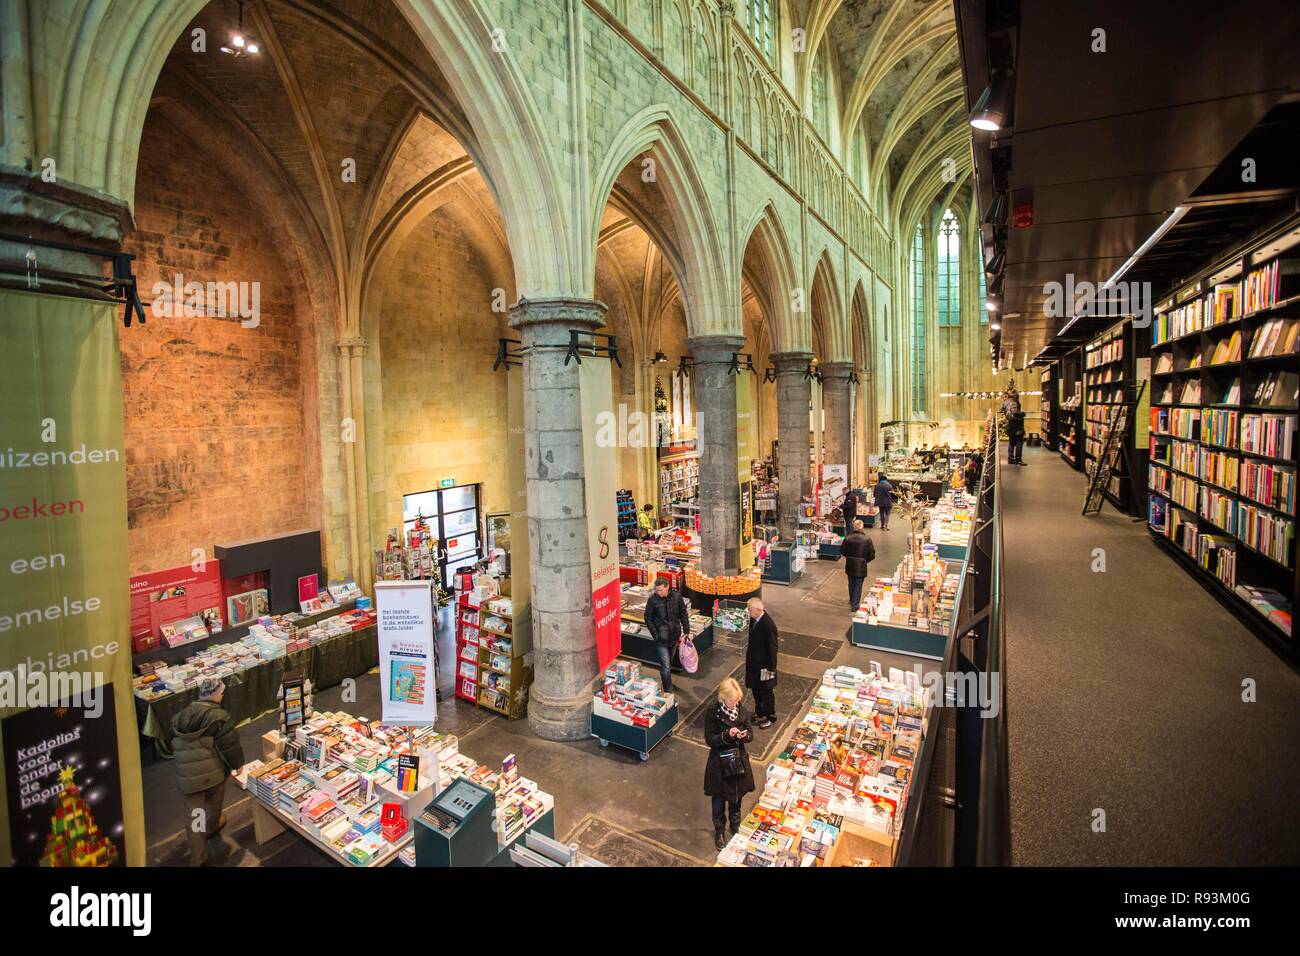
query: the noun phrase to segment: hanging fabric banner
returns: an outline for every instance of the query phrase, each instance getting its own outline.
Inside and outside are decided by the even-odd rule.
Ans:
[[[21,865],[88,866],[144,863],[144,832],[138,740],[132,689],[125,460],[117,317],[114,305],[64,297],[0,290],[0,383],[0,745],[4,751],[0,783],[6,794],[0,833],[0,863]]]
[[[579,370],[583,433],[585,505],[587,521],[596,645],[600,670],[604,669],[621,651],[621,602],[616,503],[616,444],[626,440],[626,434],[610,426],[615,419],[612,407],[612,376],[610,359],[585,356]]]

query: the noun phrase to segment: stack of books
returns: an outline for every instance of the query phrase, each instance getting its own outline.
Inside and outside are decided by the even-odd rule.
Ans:
[[[657,679],[642,672],[639,663],[628,661],[616,661],[605,672],[601,690],[593,697],[593,714],[619,723],[646,728],[653,726],[675,706],[675,696],[665,692]]]

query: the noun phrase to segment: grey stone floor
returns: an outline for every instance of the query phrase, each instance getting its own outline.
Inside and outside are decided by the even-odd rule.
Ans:
[[[1106,505],[1101,515],[1080,516],[1086,486],[1083,475],[1068,468],[1055,452],[1029,448],[1025,467],[1003,467],[1008,618],[1008,719],[1013,863],[1035,865],[1249,865],[1300,863],[1300,678],[1154,542],[1144,527]],[[1246,678],[1257,682],[1257,703],[1244,703],[1241,695]],[[1091,570],[1097,548],[1105,551],[1105,573]],[[1105,832],[1096,832],[1091,823],[1104,810]]]
[[[451,617],[445,611],[440,626],[443,698],[437,729],[458,734],[463,752],[491,764],[514,752],[522,772],[555,796],[557,837],[578,841],[584,849],[605,862],[622,865],[709,865],[714,858],[709,802],[702,791],[706,751],[701,736],[701,709],[723,677],[736,672],[744,660],[741,642],[724,636],[703,656],[698,674],[674,676],[681,723],[643,763],[636,754],[612,746],[603,750],[595,739],[568,744],[536,739],[525,720],[507,721],[453,697],[451,668],[454,655]],[[771,757],[803,712],[824,669],[840,662],[865,667],[870,659],[907,667],[907,660],[850,646],[846,639],[850,616],[842,562],[819,561],[792,587],[769,585],[763,590],[767,606],[783,633],[777,700],[778,725],[759,733],[754,749],[756,777],[763,773],[759,756]],[[227,828],[223,835],[222,865],[332,865],[324,853],[293,834],[284,833],[260,847],[254,844],[250,797],[231,784],[227,793]],[[150,865],[186,865],[185,815],[169,763],[154,760],[143,768]],[[372,673],[358,681],[358,702],[343,705],[337,688],[319,693],[316,706],[377,718],[379,713],[378,680]],[[891,572],[904,550],[905,531],[871,532],[879,554],[872,571]],[[273,714],[240,728],[247,757],[258,754],[260,735],[274,725]]]

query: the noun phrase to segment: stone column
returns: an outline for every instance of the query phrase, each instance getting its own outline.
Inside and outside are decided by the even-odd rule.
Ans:
[[[849,377],[853,369],[851,361],[820,363],[819,368],[822,375],[823,406],[825,411],[825,423],[823,441],[823,464],[843,464],[852,468],[850,427],[851,423]]]
[[[525,354],[523,362],[524,449],[531,587],[531,615],[534,674],[528,705],[529,726],[540,737],[551,740],[577,740],[589,737],[592,683],[598,673],[584,483],[584,455],[578,363],[564,363],[571,330],[593,331],[602,326],[605,305],[592,300],[572,299],[521,300],[511,311],[510,324],[520,334]]]
[[[700,422],[699,445],[701,454],[700,467],[701,569],[706,575],[731,575],[739,572],[740,501],[739,496],[736,375],[731,368],[734,353],[744,347],[744,337],[704,336],[688,339],[687,343],[694,360],[695,399]]]
[[[771,353],[770,359],[776,372],[777,432],[779,445],[778,496],[779,515],[778,524],[781,540],[791,541],[798,526],[798,509],[803,483],[810,475],[808,453],[810,384],[805,376],[812,354],[805,352]]]

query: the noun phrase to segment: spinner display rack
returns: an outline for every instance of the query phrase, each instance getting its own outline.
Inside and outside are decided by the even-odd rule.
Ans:
[[[1151,331],[1153,356],[1148,525],[1153,536],[1194,576],[1275,647],[1295,656],[1292,612],[1300,592],[1295,539],[1298,436],[1297,368],[1300,364],[1300,261],[1293,246],[1300,236],[1299,219],[1286,225],[1292,248],[1280,252],[1275,232],[1267,255],[1256,250],[1183,287],[1159,309]]]

